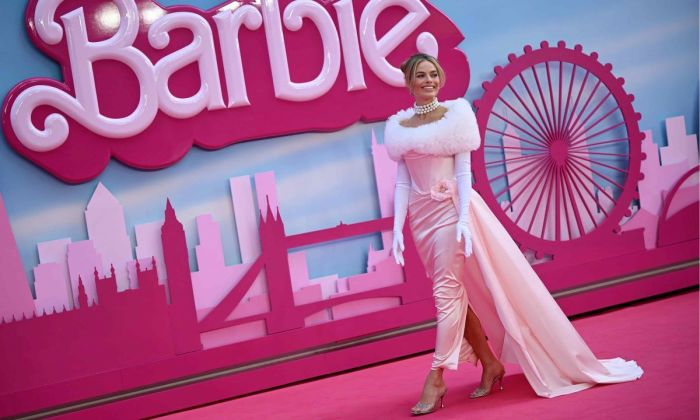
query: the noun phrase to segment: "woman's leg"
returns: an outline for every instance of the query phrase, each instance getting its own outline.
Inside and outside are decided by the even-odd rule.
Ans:
[[[478,358],[481,362],[483,368],[480,386],[477,390],[482,392],[491,390],[493,383],[505,373],[504,367],[493,353],[488,343],[479,319],[469,306],[467,313],[466,322],[466,326],[464,334],[465,339],[469,342]]]
[[[451,269],[452,265],[444,264],[437,270],[433,284],[433,294],[437,311],[436,344],[431,369],[425,380],[423,390],[419,401],[411,411],[415,414],[426,413],[436,408],[447,389],[443,379],[443,372],[445,368],[456,369],[459,361],[463,332],[465,325],[468,302],[465,290],[462,284]],[[456,267],[461,269],[461,265]]]

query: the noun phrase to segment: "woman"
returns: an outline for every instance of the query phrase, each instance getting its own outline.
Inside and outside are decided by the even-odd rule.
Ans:
[[[415,98],[415,105],[390,117],[386,124],[385,145],[391,157],[399,162],[395,194],[393,256],[403,266],[403,227],[408,212],[411,231],[420,257],[433,283],[433,293],[437,310],[436,344],[431,369],[426,378],[420,400],[411,410],[414,415],[432,413],[442,401],[447,389],[443,377],[443,369],[456,369],[459,362],[481,362],[483,369],[480,386],[469,396],[475,398],[488,395],[494,386],[501,385],[505,371],[501,360],[520,364],[530,384],[539,396],[550,397],[572,393],[600,383],[624,382],[639,378],[644,371],[634,362],[621,359],[597,360],[560,309],[509,235],[481,198],[471,187],[470,152],[480,146],[479,132],[474,114],[466,100],[460,99],[438,103],[437,96],[445,81],[444,72],[434,57],[417,53],[401,66],[408,89]],[[494,350],[488,346],[484,329]]]

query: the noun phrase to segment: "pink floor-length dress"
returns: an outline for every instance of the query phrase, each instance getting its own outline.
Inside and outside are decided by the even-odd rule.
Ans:
[[[602,383],[624,382],[639,378],[644,372],[635,362],[619,358],[598,360],[561,310],[508,233],[476,191],[472,190],[469,208],[469,219],[473,248],[473,254],[466,258],[462,244],[456,241],[457,208],[459,201],[455,187],[451,189],[450,195],[435,193],[437,185],[455,184],[454,155],[447,153],[424,153],[430,146],[422,145],[415,135],[431,131],[448,135],[465,129],[452,127],[451,119],[465,118],[475,125],[470,108],[464,109],[464,100],[447,103],[449,111],[443,120],[421,129],[398,127],[397,121],[406,118],[407,111],[399,112],[387,131],[394,145],[390,151],[396,158],[399,150],[411,178],[408,212],[409,223],[417,249],[428,275],[433,281],[433,293],[437,310],[437,329],[433,368],[456,369],[460,361],[476,362],[476,357],[464,337],[467,310],[470,306],[479,318],[494,352],[504,362],[518,363],[536,393],[544,398],[568,394]],[[449,142],[441,145],[440,152],[450,147]],[[421,146],[409,149],[408,143]]]

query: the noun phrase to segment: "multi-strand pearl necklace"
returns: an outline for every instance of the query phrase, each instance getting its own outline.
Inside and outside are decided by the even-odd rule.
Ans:
[[[413,108],[415,114],[420,115],[426,114],[433,111],[439,107],[439,103],[436,97],[435,99],[434,97],[433,101],[427,104],[421,105],[417,105],[415,102]]]

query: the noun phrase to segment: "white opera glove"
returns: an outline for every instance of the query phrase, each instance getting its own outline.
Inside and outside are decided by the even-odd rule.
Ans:
[[[470,152],[463,152],[455,155],[455,175],[457,183],[457,188],[459,196],[459,216],[456,228],[456,239],[459,243],[464,238],[464,249],[466,256],[470,256],[472,253],[471,228],[469,222],[469,207],[472,189],[471,186],[472,182],[471,177],[471,157]]]
[[[404,161],[400,160],[398,164],[394,196],[394,213],[393,236],[392,250],[396,263],[402,266],[404,265],[403,251],[405,250],[403,234],[403,228],[407,214],[408,205],[411,182],[410,175]]]

